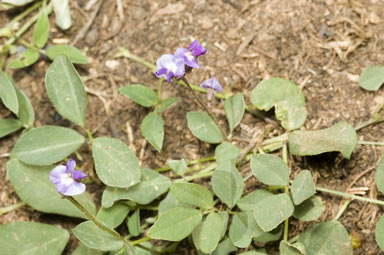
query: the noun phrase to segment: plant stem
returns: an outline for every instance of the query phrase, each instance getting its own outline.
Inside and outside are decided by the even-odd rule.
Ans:
[[[339,219],[347,208],[348,206],[351,202],[351,200],[346,200],[343,205],[338,212],[334,220],[339,220]]]
[[[351,194],[338,191],[332,190],[325,188],[320,187],[316,187],[316,190],[319,191],[331,194],[340,196],[345,197],[362,201],[367,202],[373,203],[375,204],[384,205],[384,201],[374,199],[358,196]]]
[[[42,5],[42,1],[38,1],[40,2],[37,2],[26,9],[21,13],[18,15],[13,19],[5,26],[3,27],[11,27],[17,22],[21,20],[33,11],[38,8]]]
[[[126,57],[145,66],[154,72],[156,71],[156,66],[142,58],[137,56],[133,54],[128,50],[122,47],[119,47],[119,53],[118,53],[113,57],[117,58],[122,57]]]
[[[160,103],[162,102],[162,86],[164,81],[163,79],[159,79],[158,83],[157,96]]]
[[[215,160],[215,157],[208,157],[204,158],[198,159],[190,161],[189,161],[185,164],[189,165],[187,166],[197,164],[199,163],[202,163]],[[164,172],[172,169],[170,168],[172,167],[166,166],[164,167],[163,167],[155,169],[155,171],[160,172]]]
[[[284,222],[284,226],[283,239],[284,241],[288,241],[289,223],[289,216]],[[282,151],[283,155],[283,159],[284,163],[288,165],[288,154],[287,145],[285,142],[283,145],[283,149]],[[285,193],[289,196],[290,195],[289,188],[289,183],[288,185],[284,187],[284,189]],[[290,168],[288,167],[289,168],[289,172],[290,172]]]
[[[384,142],[380,142],[364,141],[358,141],[358,144],[367,145],[371,145],[384,146]]]
[[[195,92],[191,86],[188,82],[184,76],[182,79],[185,83],[186,83],[188,88],[189,88],[193,95],[196,101],[210,116],[216,124],[220,130],[223,136],[224,141],[227,141],[227,135],[225,131],[221,126],[218,121],[218,120],[214,114],[212,112],[206,105],[206,104],[202,102],[202,101],[199,97]]]
[[[375,119],[369,120],[366,122],[356,127],[355,126],[355,131],[358,131],[368,126],[376,124],[383,122],[384,122],[384,119],[380,118],[382,119]]]
[[[9,206],[8,206],[1,208],[0,209],[0,215],[2,215],[6,213],[10,212],[19,208],[27,204],[24,202],[19,202],[19,203]]]
[[[151,240],[151,238],[149,237],[143,237],[143,238],[133,241],[130,242],[132,246],[134,246],[147,241]]]
[[[93,142],[93,137],[91,131],[88,129],[86,129],[87,134],[89,139],[92,144]]]

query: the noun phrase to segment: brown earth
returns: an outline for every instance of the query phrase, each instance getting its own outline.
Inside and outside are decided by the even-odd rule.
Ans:
[[[239,1],[231,0],[155,1],[143,0],[123,1],[105,0],[91,27],[76,46],[85,51],[90,61],[89,65],[77,66],[80,74],[86,76],[85,85],[88,90],[87,125],[96,137],[103,136],[117,137],[129,144],[144,166],[155,168],[165,165],[167,159],[184,157],[190,160],[212,155],[214,147],[198,141],[187,129],[185,113],[198,107],[182,87],[166,85],[163,94],[178,96],[179,100],[171,110],[165,112],[166,132],[163,150],[160,154],[144,140],[140,132],[140,123],[148,111],[118,93],[117,89],[128,84],[141,83],[156,89],[157,79],[146,67],[125,58],[113,59],[119,47],[124,47],[153,64],[161,54],[174,52],[177,47],[187,47],[193,38],[206,42],[208,51],[199,61],[202,69],[193,71],[189,76],[190,82],[197,84],[213,75],[225,86],[225,93],[243,92],[248,100],[252,90],[261,80],[274,76],[280,76],[293,81],[301,87],[306,98],[308,117],[304,128],[310,130],[328,127],[343,119],[355,127],[367,120],[384,99],[383,91],[367,92],[359,88],[358,80],[361,73],[367,67],[384,63],[384,2],[379,0],[301,0]],[[310,169],[314,174],[319,186],[345,191],[351,183],[353,188],[359,188],[367,197],[384,198],[377,192],[374,182],[374,169],[384,150],[380,147],[359,145],[353,154],[351,160],[344,160],[336,153],[307,158],[293,157],[290,162],[294,173],[300,169]],[[10,72],[18,85],[30,98],[36,113],[36,126],[52,124],[73,127],[71,123],[58,117],[45,92],[44,77],[50,61],[41,60],[29,68]],[[349,232],[361,238],[362,246],[353,252],[359,255],[380,254],[374,235],[375,223],[384,211],[376,205],[353,201],[340,219]],[[97,8],[97,3],[87,10],[88,0],[72,1],[73,26],[70,30],[62,32],[52,25],[50,44],[61,38],[72,42]],[[20,201],[8,181],[5,170],[7,156],[19,136],[20,132],[0,140],[0,207],[11,205]],[[78,220],[44,214],[27,206],[0,216],[0,223],[5,224],[14,221],[38,221],[61,225],[69,229],[78,224]],[[241,126],[236,129],[234,141],[241,147],[246,147],[254,133],[274,127],[275,120],[270,124],[246,112]],[[321,221],[331,220],[335,217],[342,202],[340,198],[318,193],[325,204]],[[380,141],[384,135],[381,123],[358,131],[359,139],[367,141]],[[93,165],[89,149],[85,145],[80,151],[84,159],[79,164],[91,174]],[[213,109],[225,126],[225,120],[222,101],[216,99]],[[294,236],[309,225],[294,221],[290,227],[290,235]],[[17,12],[0,12],[0,24],[5,25]],[[103,189],[102,185],[92,185],[90,191],[98,202]],[[70,253],[78,243],[73,236],[64,253]],[[285,130],[275,127],[265,138],[282,134]],[[248,191],[258,185],[255,179],[250,179],[247,184]],[[11,114],[0,105],[0,117],[7,117]],[[241,169],[245,176],[249,170],[246,165]],[[31,40],[30,31],[23,38]],[[195,254],[184,247],[185,254]],[[365,171],[357,181],[353,180]]]

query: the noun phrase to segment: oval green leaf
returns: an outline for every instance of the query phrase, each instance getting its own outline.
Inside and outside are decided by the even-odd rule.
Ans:
[[[18,97],[19,107],[17,115],[18,118],[22,123],[28,127],[32,127],[34,123],[35,118],[35,114],[32,106],[29,100],[24,93],[15,86],[17,97]]]
[[[191,206],[182,203],[173,196],[171,192],[168,192],[165,198],[159,203],[158,210],[159,214],[161,214],[166,211],[173,208],[178,207],[189,207]]]
[[[251,243],[254,236],[260,236],[263,232],[261,228],[257,224],[251,212],[241,212],[236,214],[233,218],[229,231],[229,236],[232,241],[234,245],[240,248],[244,248],[248,247]]]
[[[346,122],[342,121],[333,126],[329,128],[320,130],[312,131],[305,131],[301,130],[290,133],[289,138],[289,149],[290,153],[294,155],[305,156],[316,155],[327,152],[337,151],[341,153],[345,159],[349,159],[351,155],[357,144],[357,135],[353,127]]]
[[[362,74],[359,81],[361,87],[366,90],[371,91],[377,91],[381,86],[384,82],[384,66],[372,66],[368,68],[362,73]]]
[[[120,203],[115,203],[112,207],[108,208],[101,207],[97,214],[96,218],[103,223],[108,227],[113,229],[120,225],[128,215],[130,209],[127,205]]]
[[[203,112],[188,112],[187,114],[187,118],[188,126],[192,133],[199,139],[205,142],[210,143],[219,143],[221,142],[223,138],[220,130],[215,123],[207,113]]]
[[[236,126],[240,124],[242,118],[245,111],[245,105],[244,98],[243,94],[235,94],[226,99],[224,103],[224,108],[231,132],[233,131]]]
[[[56,46],[51,46],[47,51],[47,55],[50,59],[54,61],[57,57],[64,55],[68,57],[68,59],[71,63],[78,64],[87,64],[88,60],[80,50],[72,46],[68,45],[54,45]]]
[[[145,168],[141,168],[141,181],[137,184],[128,188],[123,189],[119,188],[107,187],[104,192],[102,198],[102,203],[103,207],[109,207],[117,200],[131,200],[140,204],[149,204],[158,197],[163,194],[168,190],[170,185],[170,181],[168,177],[164,176],[153,170]]]
[[[194,229],[200,222],[202,218],[201,211],[191,208],[177,207],[168,210],[163,213],[149,230],[148,236],[154,239],[158,239],[172,241],[180,241],[190,235]]]
[[[142,85],[138,84],[134,84],[132,85],[126,86],[119,89],[119,92],[124,95],[128,97],[136,103],[142,105],[140,106],[149,107],[154,106],[158,104],[159,100],[156,94],[152,89],[147,86]]]
[[[66,56],[58,56],[48,69],[45,79],[45,84],[48,95],[56,110],[64,117],[84,127],[85,123],[86,101],[86,93],[82,82],[78,73],[72,64]]]
[[[39,48],[43,48],[47,42],[48,41],[50,24],[49,23],[49,19],[46,11],[44,9],[41,13],[39,18],[36,23],[34,30],[33,37],[33,41],[35,45]]]
[[[375,182],[377,187],[380,192],[384,193],[384,157],[383,155],[376,169],[375,176]]]
[[[68,231],[59,227],[35,222],[14,222],[0,226],[0,240],[1,254],[4,255],[29,254],[38,255],[46,255],[48,250],[50,255],[61,255],[69,239],[69,235]]]
[[[295,178],[291,186],[290,192],[291,190],[292,199],[295,205],[299,205],[300,204],[307,199],[314,195],[316,191],[315,186],[311,172],[308,170],[302,170]]]
[[[218,163],[224,162],[229,160],[230,161],[235,164],[237,160],[240,155],[240,149],[234,145],[228,142],[223,142],[216,148],[215,153],[215,158]]]
[[[138,236],[140,233],[140,210],[139,208],[134,211],[134,213],[130,216],[129,217],[127,223],[127,225],[129,232],[132,236]]]
[[[69,3],[69,0],[52,0],[53,8],[53,9],[55,13],[55,17],[56,25],[60,28],[64,30],[65,30],[71,27],[72,23],[71,19],[71,15]]]
[[[280,157],[273,155],[263,154],[252,155],[251,159],[250,164],[252,172],[255,174],[256,178],[260,180],[263,183],[270,186],[284,186],[288,185],[289,181],[289,171],[288,167]]]
[[[376,241],[382,251],[384,251],[384,215],[382,215],[379,220],[376,224],[375,233]]]
[[[164,121],[160,115],[153,112],[147,115],[144,119],[141,125],[141,132],[142,134],[146,139],[156,150],[160,152],[162,148],[164,136]]]
[[[294,217],[302,221],[313,221],[318,219],[321,215],[323,207],[323,203],[322,202],[318,197],[314,196],[312,196],[312,197],[306,200],[299,205],[295,207],[294,213]]]
[[[297,86],[297,85],[290,81],[282,78],[269,78],[271,79],[264,80],[254,88],[251,94],[251,101],[254,106],[261,110],[268,110],[275,106],[275,111],[276,117],[280,120],[283,127],[288,130],[293,130],[302,126],[306,119],[305,99],[303,93]]]
[[[156,106],[155,111],[157,113],[161,113],[168,109],[168,108],[172,106],[172,104],[173,104],[179,99],[176,97],[169,97],[171,98],[167,98],[163,100],[162,101],[162,102]]]
[[[211,209],[214,205],[213,196],[211,192],[206,188],[198,184],[188,183],[172,183],[171,188],[170,186],[170,191],[173,195],[175,197],[182,203],[193,205],[205,209]]]
[[[343,225],[337,221],[331,221],[329,222],[325,222],[312,225],[299,235],[298,242],[301,242],[306,248],[307,254],[310,255],[320,254],[325,255],[352,255],[353,253],[352,244],[351,239]]]
[[[178,175],[184,175],[184,174],[188,168],[187,163],[185,159],[180,159],[182,160],[168,160],[167,163],[170,168]]]
[[[109,233],[107,233],[98,228],[92,221],[86,221],[76,226],[72,231],[74,235],[84,244],[88,247],[94,249],[105,251],[115,250],[120,249],[123,245],[123,241]]]
[[[20,121],[16,119],[0,119],[0,138],[7,136],[7,135],[17,131],[18,130],[23,126],[23,123]]]
[[[254,216],[258,225],[260,226],[262,230],[266,232],[270,231],[274,229],[281,223],[292,215],[294,211],[294,207],[290,197],[286,193],[271,196],[266,199],[260,201],[254,211]]]
[[[255,190],[243,197],[238,201],[237,205],[239,208],[240,209],[244,211],[253,211],[256,207],[258,202],[273,195],[274,194],[266,190],[258,189],[260,190]]]
[[[297,242],[293,244],[290,243],[286,241],[282,240],[280,243],[280,248],[279,246],[280,251],[280,255],[307,255],[305,247],[302,243]]]
[[[219,198],[223,202],[231,208],[239,201],[244,190],[244,183],[243,179],[241,175],[236,168],[229,160],[220,164],[215,170],[212,176],[211,180],[211,184],[214,192]]]
[[[49,165],[57,162],[63,159],[79,148],[85,141],[84,137],[72,129],[55,126],[44,126],[42,127],[34,128],[22,135],[15,145],[11,154],[14,157],[19,159],[26,164],[37,165]]]
[[[97,250],[89,248],[85,245],[81,243],[79,243],[79,244],[76,248],[71,255],[103,255],[104,253],[104,252]]]
[[[5,106],[14,113],[17,114],[19,110],[19,104],[16,89],[10,76],[9,76],[1,70],[0,71],[0,97],[4,105]]]
[[[10,68],[14,69],[23,68],[31,65],[35,63],[39,59],[40,55],[39,51],[36,50],[31,48],[28,48],[17,58],[12,61],[11,62],[7,67]]]
[[[211,212],[206,218],[201,227],[201,229],[199,235],[199,248],[202,252],[210,254],[211,253],[215,250],[220,240],[223,226],[223,222],[221,216],[215,212]]]
[[[6,163],[7,174],[16,193],[20,198],[34,209],[47,213],[61,214],[62,215],[87,219],[87,216],[83,214],[80,210],[67,200],[63,199],[49,179],[50,172],[55,166],[34,166],[26,165],[16,159],[12,159]],[[84,193],[73,197],[94,215],[96,212],[96,208],[88,193]]]
[[[140,176],[141,176],[139,163],[135,155],[130,150],[127,145],[120,140],[115,138],[102,137],[94,140],[92,153],[95,163],[96,172],[101,181],[107,185],[113,187],[117,187],[124,188],[132,186],[140,182]]]

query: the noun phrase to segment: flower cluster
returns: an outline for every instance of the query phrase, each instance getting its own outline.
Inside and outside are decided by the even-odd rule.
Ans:
[[[79,182],[77,181],[88,176],[79,170],[75,170],[76,162],[72,159],[68,159],[66,166],[62,165],[58,165],[51,171],[50,176],[50,180],[56,187],[57,191],[63,195],[68,196],[74,196],[83,193],[85,190],[85,184]]]
[[[171,54],[164,54],[157,60],[156,65],[157,69],[155,75],[159,78],[165,78],[170,84],[173,77],[177,79],[180,78],[185,74],[186,70],[185,65],[191,68],[200,68],[197,62],[197,57],[205,54],[206,50],[203,45],[199,44],[197,39],[190,44],[189,49],[182,48],[178,48],[173,55]]]

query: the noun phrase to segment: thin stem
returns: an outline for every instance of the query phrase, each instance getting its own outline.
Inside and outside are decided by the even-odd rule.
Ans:
[[[119,53],[118,53],[113,57],[117,58],[122,57],[126,57],[145,66],[153,71],[156,71],[156,66],[142,58],[137,56],[133,54],[128,50],[122,47],[119,48]]]
[[[19,203],[9,206],[8,206],[1,208],[0,209],[0,215],[2,215],[6,213],[10,212],[24,206],[25,205],[27,204],[24,202],[19,202]]]
[[[87,216],[99,229],[123,241],[124,243],[127,242],[123,236],[122,236],[118,233],[112,230],[105,226],[100,222],[84,207],[76,200],[73,197],[69,196],[61,196],[64,198],[68,200],[73,204]]]
[[[367,145],[371,145],[384,146],[384,142],[380,142],[364,141],[358,141],[358,144]]]
[[[160,104],[162,101],[162,86],[164,81],[163,79],[159,79],[158,83],[157,96],[159,100]]]
[[[199,105],[203,107],[203,108],[210,116],[219,128],[223,136],[223,138],[226,142],[227,140],[227,135],[225,131],[221,126],[218,121],[218,120],[214,114],[212,112],[206,105],[207,104],[203,103],[199,97],[195,92],[191,86],[188,82],[184,76],[182,79],[185,83],[186,83],[188,88],[189,88],[193,95],[196,101]]]
[[[21,20],[33,11],[38,8],[42,5],[42,1],[38,1],[40,2],[37,2],[23,11],[23,12],[18,15],[8,23],[5,27],[11,27],[17,22]]]
[[[320,187],[316,187],[316,190],[319,191],[331,194],[340,196],[345,197],[362,201],[367,202],[373,203],[375,204],[384,205],[384,201],[374,199],[358,196],[351,194],[338,191],[332,190],[325,188]]]
[[[133,241],[130,242],[132,246],[134,246],[150,240],[152,239],[149,237],[143,237],[143,238]]]
[[[207,177],[212,176],[212,175],[214,171],[210,171],[208,172],[201,172],[195,175],[184,177],[185,180],[189,182],[190,181],[194,180],[195,179]]]
[[[284,232],[283,237],[284,241],[288,241],[289,223],[289,216],[284,222]],[[283,153],[283,159],[284,163],[288,165],[288,156],[287,143],[284,143],[283,146],[282,155]],[[284,189],[285,193],[289,195],[289,185],[288,185],[284,187]],[[290,168],[288,167],[289,168],[289,172],[290,172]]]
[[[348,206],[351,202],[351,200],[346,200],[343,205],[338,212],[335,218],[335,220],[339,220],[339,219],[347,208]]]
[[[89,139],[92,144],[93,142],[93,137],[91,131],[88,129],[86,129],[87,134]]]
[[[200,163],[204,163],[206,162],[215,160],[215,157],[208,157],[204,158],[198,159],[186,162],[187,166],[196,164]],[[172,167],[166,166],[164,167],[163,167],[155,169],[155,171],[160,172],[164,172],[172,169],[170,168]]]
[[[366,122],[356,127],[355,126],[355,131],[358,131],[362,129],[371,125],[377,124],[383,122],[384,122],[384,119],[372,119],[374,120],[369,120]]]

